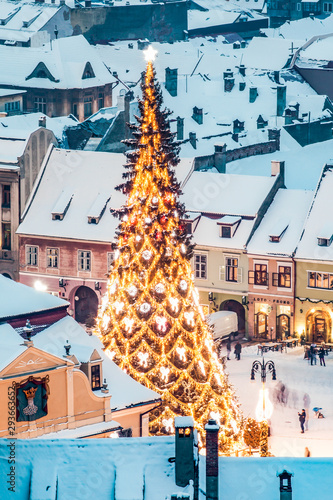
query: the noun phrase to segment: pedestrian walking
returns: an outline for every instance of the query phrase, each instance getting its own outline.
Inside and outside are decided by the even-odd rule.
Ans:
[[[326,366],[324,357],[325,355],[325,350],[323,346],[322,346],[319,351],[319,355],[320,365],[322,366]]]
[[[231,341],[229,336],[226,347],[227,349],[227,360],[230,360],[231,346]]]
[[[304,410],[303,408],[301,413],[298,413],[299,420],[301,429],[301,433],[304,433],[304,425],[306,417],[306,415],[305,408]]]
[[[316,355],[316,344],[312,343],[314,344],[311,344],[309,353],[310,355],[311,365],[315,364],[316,366],[316,360],[317,362]]]
[[[238,340],[235,346],[235,355],[237,360],[240,360],[241,351],[242,349],[241,345]]]
[[[311,455],[310,451],[307,446],[306,448],[305,446],[305,452],[304,456],[306,457],[310,457]]]

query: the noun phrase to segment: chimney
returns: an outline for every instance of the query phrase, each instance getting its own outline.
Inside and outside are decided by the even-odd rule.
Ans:
[[[148,39],[147,38],[143,40],[141,39],[140,38],[137,42],[137,48],[140,50],[146,50],[144,49],[148,48],[149,44],[150,43]]]
[[[219,426],[215,420],[210,419],[205,427],[206,433],[206,500],[218,500],[218,440]]]
[[[286,106],[286,86],[284,85],[279,85],[277,88],[277,116],[283,116],[284,111]]]
[[[86,8],[90,8],[92,4],[91,0],[85,0],[85,6]]]
[[[231,77],[232,79],[233,75],[233,71],[232,70],[228,68],[227,70],[223,72],[223,79],[228,78],[226,77]]]
[[[284,178],[285,165],[285,161],[271,160],[271,177],[276,176],[281,174]]]
[[[233,133],[236,134],[240,133],[240,132],[244,131],[245,126],[245,122],[244,121],[242,122],[238,119],[237,119],[233,121]]]
[[[214,145],[214,165],[216,169],[217,169],[219,173],[226,173],[226,148],[227,148],[226,144],[221,144],[223,145]]]
[[[40,127],[46,128],[46,116],[43,116],[39,118],[38,125]]]
[[[291,478],[293,475],[293,473],[290,473],[285,470],[283,470],[283,472],[279,474],[280,473],[277,473],[277,477],[279,477],[280,481],[280,500],[292,500],[292,493]]]
[[[246,83],[244,82],[239,82],[239,91],[244,91],[246,86]]]
[[[293,103],[289,103],[289,107],[291,112],[291,117],[298,120],[299,118],[299,112],[300,104],[297,102],[291,102]]]
[[[189,484],[191,480],[194,482],[195,476],[195,462],[194,447],[195,443],[194,426],[194,422],[192,417],[175,417],[175,452],[176,456],[175,463],[175,481],[177,486],[185,487]]]
[[[227,92],[231,92],[234,86],[235,80],[233,77],[228,77],[224,78],[224,91]]]
[[[234,85],[235,80],[234,79],[233,71],[230,70],[232,69],[227,69],[227,70],[223,72],[224,87],[224,91],[227,92],[231,92],[232,89]]]
[[[246,72],[246,68],[244,64],[240,64],[239,69],[239,73],[243,76],[245,76]]]
[[[169,94],[174,97],[177,96],[177,86],[178,68],[172,69],[171,70],[168,66],[165,70],[165,87]]]
[[[280,82],[279,78],[280,74],[281,73],[277,70],[278,71],[274,71],[274,79],[277,84],[281,83]]]
[[[268,140],[271,141],[275,141],[276,143],[276,150],[280,150],[280,129],[268,129]]]
[[[182,141],[184,138],[184,118],[180,118],[178,115],[177,120],[177,140]]]
[[[192,117],[198,124],[202,125],[203,123],[203,109],[195,106],[193,109]]]
[[[249,101],[250,103],[254,103],[258,95],[258,91],[256,87],[250,87],[249,90]]]
[[[189,141],[193,148],[196,149],[196,144],[197,140],[196,137],[196,133],[194,132],[190,132],[189,135]]]

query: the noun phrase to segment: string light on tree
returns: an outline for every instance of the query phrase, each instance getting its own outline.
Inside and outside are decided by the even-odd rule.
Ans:
[[[107,352],[112,352],[114,362],[135,379],[161,395],[162,404],[150,412],[150,435],[156,435],[174,433],[173,421],[176,415],[192,416],[199,432],[199,441],[204,446],[204,427],[213,412],[219,415],[223,423],[219,436],[220,451],[229,454],[243,447],[241,426],[242,418],[235,396],[216,353],[210,330],[205,322],[194,283],[190,260],[193,252],[193,245],[183,222],[186,218],[184,207],[179,201],[181,190],[175,174],[178,158],[179,147],[175,144],[168,120],[169,112],[162,109],[162,97],[152,62],[157,52],[151,47],[144,52],[148,62],[142,85],[142,99],[139,103],[140,114],[138,125],[132,126],[134,137],[126,142],[134,149],[127,152],[126,170],[123,175],[124,183],[117,188],[128,196],[126,204],[114,213],[120,220],[113,248],[119,254],[110,271],[106,299],[99,313],[96,332],[103,342]]]

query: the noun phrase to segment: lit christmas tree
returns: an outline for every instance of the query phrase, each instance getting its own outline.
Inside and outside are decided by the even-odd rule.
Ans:
[[[128,195],[127,204],[115,212],[121,220],[117,233],[116,256],[108,281],[108,289],[99,312],[97,332],[112,360],[136,380],[162,395],[163,404],[151,413],[150,424],[150,433],[154,435],[174,433],[173,422],[175,416],[191,416],[196,423],[203,446],[204,426],[210,418],[215,418],[221,426],[220,437],[220,451],[228,454],[239,448],[242,434],[241,427],[242,418],[234,395],[215,350],[211,333],[205,322],[194,286],[190,260],[193,247],[184,225],[185,214],[184,207],[179,201],[180,187],[173,171],[178,162],[178,148],[174,143],[167,118],[170,112],[161,111],[162,97],[151,60],[149,60],[141,87],[143,96],[140,106],[141,116],[134,132],[135,139],[129,141],[136,149],[128,153],[127,172],[122,175],[127,182],[117,187]],[[147,52],[149,57],[154,51],[150,47]]]

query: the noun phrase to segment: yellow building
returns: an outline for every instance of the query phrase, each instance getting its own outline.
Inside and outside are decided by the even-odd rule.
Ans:
[[[94,336],[90,336],[73,318],[65,314],[68,303],[59,298],[33,289],[0,276],[0,293],[2,298],[0,309],[0,438],[13,436],[20,438],[50,437],[55,438],[96,437],[109,437],[111,433],[136,437],[148,435],[148,425],[149,411],[161,402],[159,395],[135,381],[119,368],[104,354],[100,340]]]
[[[307,341],[316,342],[332,342],[333,296],[333,225],[332,221],[333,201],[332,195],[333,183],[333,166],[326,165],[323,170],[304,226],[302,235],[295,254],[296,269],[295,318],[295,328],[299,335],[304,335]]]

